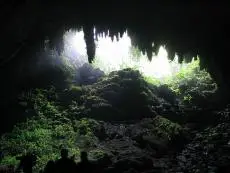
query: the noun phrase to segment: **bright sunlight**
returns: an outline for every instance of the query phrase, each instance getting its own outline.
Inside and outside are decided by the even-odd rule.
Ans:
[[[164,46],[160,47],[157,53],[153,53],[152,61],[148,61],[147,55],[131,45],[131,40],[126,31],[121,38],[120,35],[118,40],[116,39],[112,40],[105,32],[97,36],[97,40],[95,38],[96,50],[95,58],[93,62],[93,66],[102,70],[107,74],[111,72],[116,70],[120,70],[126,68],[134,68],[140,71],[144,76],[153,77],[160,79],[166,78],[176,74],[187,65],[185,63],[179,64],[178,61],[178,56],[176,55],[173,61],[169,60],[167,51]],[[64,36],[64,46],[63,56],[69,59],[69,61],[75,64],[75,66],[79,67],[88,62],[86,50],[86,45],[84,39],[84,34],[82,30],[76,31],[71,30],[66,32]]]

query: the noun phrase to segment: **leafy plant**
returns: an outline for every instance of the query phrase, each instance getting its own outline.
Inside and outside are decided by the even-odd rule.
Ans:
[[[182,129],[180,125],[176,123],[174,123],[167,119],[160,116],[159,116],[154,119],[154,128],[155,126],[154,130],[157,135],[164,138],[165,137],[169,140],[170,140],[175,136],[179,134]]]

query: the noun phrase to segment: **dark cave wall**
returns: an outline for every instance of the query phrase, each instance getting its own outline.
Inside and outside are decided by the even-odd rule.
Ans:
[[[123,33],[127,28],[130,35],[133,40],[133,44],[138,46],[142,50],[147,52],[150,57],[152,49],[157,50],[160,45],[165,44],[172,58],[176,51],[182,58],[184,54],[195,55],[199,54],[201,58],[202,66],[209,69],[212,74],[219,84],[224,85],[230,83],[228,79],[228,42],[229,14],[227,4],[208,2],[210,3],[200,2],[186,3],[177,1],[176,3],[165,3],[165,1],[150,3],[135,4],[115,1],[106,2],[98,1],[45,1],[34,0],[30,1],[23,1],[15,3],[17,1],[12,1],[1,8],[1,15],[2,27],[0,28],[2,41],[0,44],[0,66],[6,68],[14,58],[31,59],[33,54],[42,46],[43,40],[48,37],[51,41],[52,45],[61,51],[63,45],[61,44],[62,36],[65,30],[72,28],[77,28],[83,26],[88,50],[89,61],[92,61],[95,49],[92,37],[92,27],[96,25],[98,32],[106,31],[108,28],[111,34]],[[22,45],[24,45],[18,52],[17,49]],[[152,48],[152,41],[156,46]]]
[[[92,27],[96,26],[98,32],[107,31],[109,28],[111,34],[123,33],[127,29],[133,41],[133,44],[138,46],[141,50],[147,51],[150,56],[152,49],[156,50],[160,45],[165,44],[172,58],[175,51],[180,55],[200,55],[203,67],[207,68],[218,83],[225,89],[223,91],[226,97],[230,83],[228,76],[229,72],[228,58],[229,16],[228,8],[227,4],[183,3],[172,4],[157,3],[150,5],[146,3],[138,4],[128,4],[112,1],[105,3],[99,3],[88,1],[48,1],[46,0],[38,2],[37,0],[20,1],[21,3],[12,0],[0,6],[0,19],[1,23],[0,32],[0,73],[1,79],[0,92],[2,115],[8,118],[4,124],[9,124],[15,113],[7,113],[11,108],[12,105],[17,103],[15,96],[22,90],[28,89],[34,82],[41,83],[39,79],[44,82],[42,77],[30,81],[26,81],[32,74],[27,72],[34,67],[26,65],[36,62],[36,54],[42,47],[45,39],[49,38],[53,47],[61,50],[63,46],[61,42],[63,33],[70,28],[77,28],[83,26],[84,32],[87,33],[85,37],[87,44],[89,59],[90,62],[94,54],[94,46],[92,43]],[[20,108],[16,107],[11,111],[20,112]],[[152,42],[157,46],[152,48]],[[24,86],[19,84],[25,82]],[[0,131],[5,128],[3,125]],[[61,75],[57,77],[62,79]]]

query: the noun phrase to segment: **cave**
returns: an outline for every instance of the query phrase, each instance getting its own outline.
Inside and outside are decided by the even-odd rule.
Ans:
[[[44,167],[48,159],[57,159],[60,148],[66,147],[77,157],[86,151],[99,167],[96,168],[103,172],[220,172],[230,171],[230,137],[229,90],[230,86],[228,60],[228,45],[230,17],[228,3],[211,1],[207,2],[195,1],[148,1],[142,2],[114,1],[37,0],[4,0],[0,5],[1,32],[0,55],[0,75],[2,80],[0,89],[1,107],[0,118],[1,122],[0,133],[1,137],[0,148],[0,171],[18,165],[20,156],[25,152],[35,152],[39,159],[34,167],[34,172],[38,172]],[[108,51],[107,60],[120,56],[119,51],[124,45],[111,49],[104,47],[99,48],[101,40],[106,38],[113,43],[118,43],[124,37],[129,40],[127,48],[135,48],[136,54],[141,55],[146,59],[141,62],[150,63],[164,50],[167,54],[167,63],[176,61],[182,65],[186,63],[197,74],[191,74],[185,70],[177,75],[184,80],[178,82],[176,77],[164,84],[143,75],[148,67],[143,67],[141,71],[137,63],[131,67],[130,58],[125,67],[107,71],[104,69],[113,68],[109,63],[102,68],[94,62],[104,62],[100,53]],[[83,46],[82,60],[59,59],[65,56],[66,46],[65,34],[78,34]],[[150,68],[165,70],[161,63]],[[59,57],[50,61],[50,57]],[[43,148],[46,154],[42,154]]]

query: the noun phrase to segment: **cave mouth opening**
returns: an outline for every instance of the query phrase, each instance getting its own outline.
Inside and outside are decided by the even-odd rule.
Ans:
[[[127,68],[131,68],[140,71],[143,76],[152,81],[152,78],[159,83],[163,84],[167,82],[172,80],[176,75],[181,77],[181,73],[186,74],[192,73],[197,70],[200,70],[200,62],[199,57],[193,57],[191,62],[185,62],[179,63],[179,58],[176,54],[172,61],[169,59],[167,50],[164,45],[160,46],[158,52],[153,52],[152,60],[150,61],[147,56],[147,53],[141,51],[136,47],[132,45],[131,40],[126,30],[124,34],[112,37],[108,36],[110,35],[109,30],[107,33],[103,32],[103,33],[96,34],[96,30],[94,27],[94,39],[96,47],[95,53],[95,57],[91,65],[95,68],[102,70],[106,75],[113,71],[121,70]],[[84,33],[82,29],[76,30],[71,29],[65,32],[63,36],[64,45],[64,49],[61,56],[69,66],[76,69],[88,63],[88,59],[85,40],[84,39]]]

